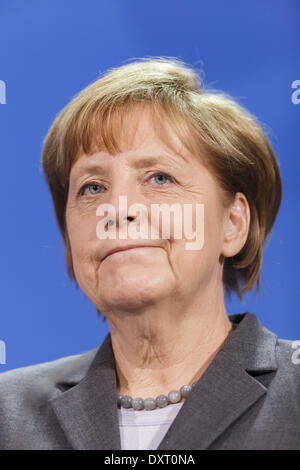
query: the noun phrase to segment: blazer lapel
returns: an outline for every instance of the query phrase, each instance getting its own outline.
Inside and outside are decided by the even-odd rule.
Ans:
[[[179,449],[184,450],[207,449],[217,437],[221,435],[229,426],[266,393],[267,389],[258,379],[259,375],[255,379],[251,374],[261,374],[275,371],[277,367],[275,356],[275,347],[277,336],[263,327],[253,314],[248,313],[240,315],[232,315],[230,319],[241,322],[211,363],[202,376],[181,409],[158,448],[158,450],[170,450]]]
[[[230,319],[236,323],[237,327],[202,376],[181,409],[158,448],[158,450],[171,450],[180,449],[185,450],[206,449],[241,415],[266,393],[267,387],[259,381],[259,374],[263,374],[276,370],[275,348],[277,336],[262,326],[256,316],[248,312],[244,314],[231,315]],[[85,376],[74,386],[71,379],[57,385],[61,387],[73,387],[51,400],[51,405],[69,441],[74,449],[117,450],[121,449],[116,398],[116,374],[114,358],[110,335],[107,336],[97,352]]]
[[[51,400],[51,404],[58,419],[69,441],[74,449],[87,450],[102,450],[121,449],[117,409],[116,394],[116,377],[113,352],[111,344],[110,335],[108,335],[98,350],[94,359],[85,377],[77,384],[57,397]],[[61,387],[68,385],[62,383],[58,385]],[[71,385],[72,380],[68,381]]]

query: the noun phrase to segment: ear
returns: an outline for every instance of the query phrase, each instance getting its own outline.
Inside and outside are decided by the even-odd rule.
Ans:
[[[231,203],[227,211],[224,226],[224,231],[223,244],[221,254],[225,257],[232,257],[239,253],[245,244],[247,239],[250,222],[250,211],[248,202],[243,193],[237,192],[235,195],[235,199],[233,203]]]

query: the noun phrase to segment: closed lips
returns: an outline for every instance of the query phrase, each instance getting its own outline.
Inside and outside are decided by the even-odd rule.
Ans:
[[[127,250],[137,248],[153,247],[155,246],[149,245],[131,245],[133,246],[129,246],[117,247],[111,250],[106,254],[102,260],[102,261],[109,256],[114,253]]]

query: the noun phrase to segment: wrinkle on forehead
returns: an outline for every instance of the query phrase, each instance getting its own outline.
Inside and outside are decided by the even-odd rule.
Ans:
[[[118,106],[107,116],[99,117],[98,122],[95,120],[88,134],[83,136],[83,141],[73,161],[73,165],[83,154],[92,155],[99,152],[104,151],[113,156],[126,151],[134,151],[143,146],[148,145],[153,141],[158,139],[165,148],[173,153],[184,156],[184,153],[189,152],[185,147],[182,141],[173,129],[168,117],[160,106],[150,102],[137,102]],[[185,126],[187,131],[187,123],[184,124],[182,117],[181,132]]]

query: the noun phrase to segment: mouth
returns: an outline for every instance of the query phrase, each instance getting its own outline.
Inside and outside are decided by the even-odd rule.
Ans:
[[[155,247],[151,245],[131,245],[129,246],[117,247],[111,250],[106,254],[102,260],[103,261],[109,256],[113,254],[118,252],[130,250],[130,249],[143,248],[148,247],[146,248],[153,247],[151,248]]]

